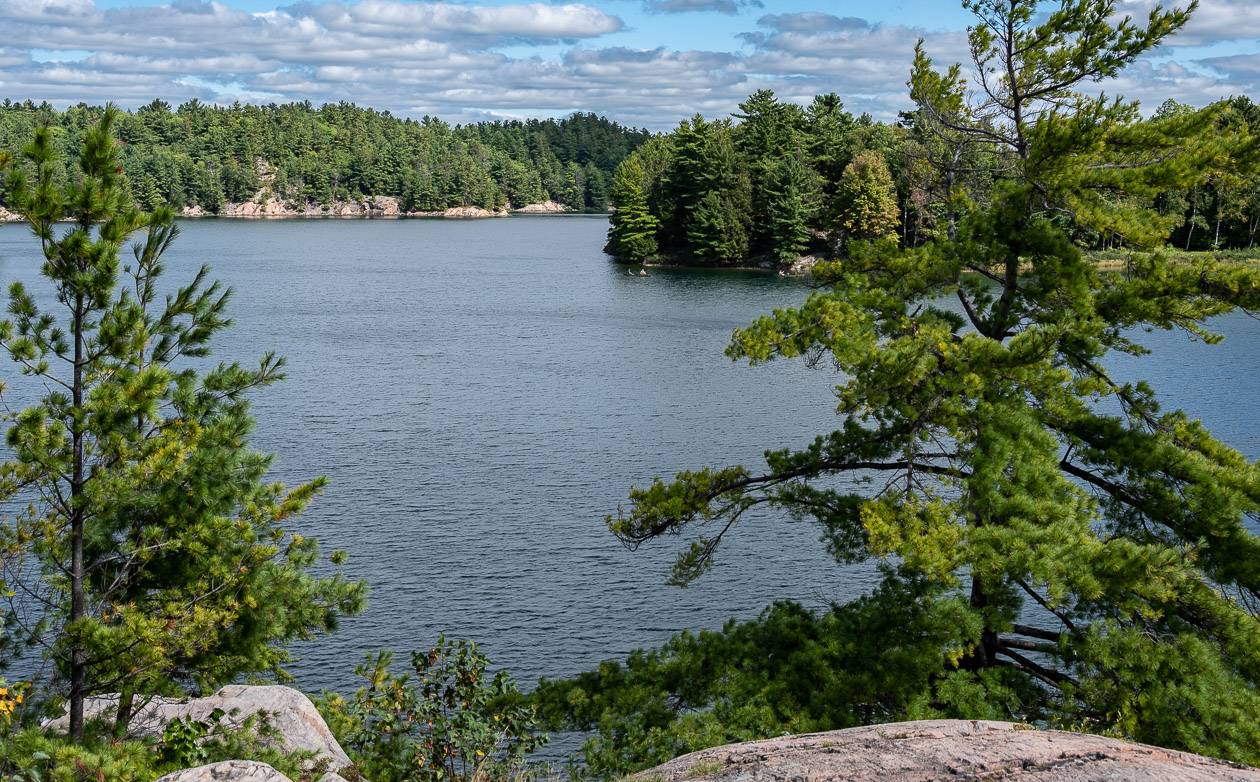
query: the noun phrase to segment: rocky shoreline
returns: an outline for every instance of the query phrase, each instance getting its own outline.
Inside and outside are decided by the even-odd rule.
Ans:
[[[526,205],[517,209],[502,208],[494,210],[473,206],[460,206],[434,211],[403,210],[396,197],[378,196],[351,201],[339,201],[328,204],[307,204],[299,207],[274,197],[237,203],[225,202],[218,212],[210,212],[199,206],[184,207],[177,213],[180,218],[190,219],[213,218],[248,219],[386,219],[407,218],[480,219],[508,217],[514,214],[538,215],[576,214],[573,209],[552,201]],[[0,223],[21,222],[20,216],[0,206]]]
[[[782,277],[809,277],[815,265],[825,259],[816,255],[804,255],[784,267],[767,260],[759,261],[750,260],[746,262],[734,264],[709,264],[685,261],[675,261],[658,258],[640,262],[617,261],[623,265],[647,269],[707,270],[720,271],[777,273]]]
[[[505,209],[491,210],[473,206],[461,206],[435,211],[404,211],[398,198],[386,196],[374,196],[352,201],[335,201],[329,204],[308,203],[298,206],[272,195],[240,203],[227,202],[216,212],[209,212],[198,206],[184,207],[179,214],[185,218],[201,218],[206,217],[272,219],[300,218],[383,218],[420,217],[455,219],[478,219],[508,216],[511,212]]]

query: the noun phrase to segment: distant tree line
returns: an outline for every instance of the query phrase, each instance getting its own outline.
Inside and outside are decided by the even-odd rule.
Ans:
[[[604,211],[608,209],[611,175],[617,164],[652,135],[591,114],[575,114],[565,119],[491,122],[454,126],[435,118],[406,119],[347,103],[212,106],[193,100],[174,108],[159,100],[120,117],[116,129],[123,146],[122,161],[132,195],[141,208],[198,206],[213,214],[227,202],[247,202],[263,191],[290,202],[322,204],[371,196],[399,197],[403,209],[427,211],[467,205],[491,209],[553,200],[579,211]],[[0,150],[16,154],[39,126],[50,125],[61,130],[57,135],[59,178],[77,165],[84,133],[101,119],[103,107],[80,105],[59,112],[49,104],[0,102]],[[0,205],[6,204],[6,194],[0,185]]]
[[[613,214],[607,251],[625,261],[663,259],[682,262],[739,263],[751,260],[789,263],[805,253],[843,251],[849,241],[894,238],[903,246],[915,247],[935,238],[949,238],[968,205],[986,206],[1011,165],[1008,156],[940,126],[941,120],[920,110],[904,113],[896,124],[882,124],[847,112],[837,94],[818,95],[807,107],[780,101],[768,89],[751,94],[731,119],[709,121],[699,115],[683,121],[672,133],[650,139],[631,154],[615,172],[612,185]],[[1203,187],[1159,194],[1154,205],[1167,224],[1169,243],[1190,250],[1254,248],[1260,231],[1260,179],[1232,168],[1224,160]],[[1260,134],[1260,106],[1245,96],[1227,100],[1221,122]],[[1126,246],[1124,235],[1092,233],[1067,214],[1061,218],[1083,246],[1104,250]],[[1190,107],[1168,100],[1156,114],[1163,117],[1193,112]]]

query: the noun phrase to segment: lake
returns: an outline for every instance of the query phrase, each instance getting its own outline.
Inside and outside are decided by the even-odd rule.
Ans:
[[[569,674],[688,629],[719,627],[729,617],[750,617],[774,599],[792,598],[814,606],[855,596],[874,582],[870,567],[839,567],[825,556],[814,527],[765,510],[750,514],[731,537],[715,570],[687,590],[664,585],[678,540],[629,553],[605,530],[603,516],[616,510],[631,484],[706,464],[759,466],[763,449],[799,446],[834,423],[831,373],[786,362],[751,369],[721,354],[732,330],[765,311],[802,302],[809,289],[799,281],[752,272],[655,270],[646,278],[630,275],[600,252],[608,222],[604,217],[518,217],[483,221],[187,221],[167,257],[167,282],[185,281],[202,262],[236,291],[233,327],[216,342],[216,357],[251,361],[271,349],[289,358],[288,381],[256,397],[257,448],[276,453],[275,475],[288,483],[326,474],[331,484],[296,526],[331,549],[350,550],[349,571],[370,581],[369,608],[333,635],[298,647],[297,685],[306,690],[353,687],[352,667],[370,650],[426,648],[440,633],[478,640],[497,666],[507,666],[527,686],[537,677]],[[1210,348],[1164,332],[1145,336],[1159,356],[1114,362],[1119,376],[1150,379],[1169,405],[1182,406],[1251,458],[1260,456],[1260,411],[1254,391],[1260,324],[1241,314],[1217,322],[1229,338]],[[0,225],[0,280],[36,280],[38,248],[24,225]]]

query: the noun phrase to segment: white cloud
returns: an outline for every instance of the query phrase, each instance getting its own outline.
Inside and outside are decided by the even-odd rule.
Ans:
[[[647,11],[654,13],[714,12],[729,15],[736,15],[742,10],[753,8],[761,8],[765,5],[759,0],[644,0],[644,6]]]
[[[1142,59],[1117,77],[1097,85],[1097,90],[1140,102],[1143,112],[1148,114],[1156,110],[1162,102],[1171,98],[1186,104],[1202,106],[1232,94],[1239,94],[1245,91],[1235,82],[1189,68],[1177,62],[1158,62]]]
[[[1223,79],[1235,87],[1238,93],[1249,93],[1260,98],[1260,53],[1248,54],[1209,58],[1197,61],[1201,65],[1217,73],[1221,74]]]
[[[863,19],[814,12],[764,16],[759,21],[760,30],[742,36],[752,49],[745,66],[751,71],[765,76],[789,79],[817,92],[835,91],[842,95],[851,108],[869,111],[879,118],[888,119],[909,105],[906,84],[910,71],[915,43],[923,37],[934,58],[943,63],[950,63],[966,56],[965,35],[961,32],[928,30],[913,26],[875,24]]]
[[[312,19],[329,30],[396,37],[412,37],[420,34],[439,37],[458,36],[480,39],[489,38],[517,38],[525,40],[556,40],[588,38],[618,31],[623,25],[619,19],[589,6],[580,4],[550,5],[535,3],[499,6],[468,6],[445,3],[404,3],[393,0],[362,0],[351,4],[336,2],[294,5],[283,10],[291,18]]]
[[[1225,41],[1253,41],[1260,36],[1260,3],[1255,0],[1200,0],[1199,8],[1192,14],[1187,26],[1166,42],[1166,46],[1195,46]],[[1166,0],[1120,0],[1117,5],[1117,14],[1130,16],[1137,22],[1142,22],[1157,5],[1185,8],[1189,2],[1170,2]]]

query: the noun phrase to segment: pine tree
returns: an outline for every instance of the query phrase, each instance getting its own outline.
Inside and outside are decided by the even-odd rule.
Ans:
[[[838,185],[836,200],[839,211],[835,223],[836,230],[844,239],[862,241],[895,238],[900,224],[895,187],[884,155],[874,150],[868,150],[858,154],[846,168]]]
[[[604,250],[617,258],[629,261],[643,261],[656,255],[658,251],[656,233],[659,223],[649,210],[647,198],[643,183],[645,177],[643,168],[636,155],[632,155],[619,165],[614,176],[612,195],[615,211],[610,218],[609,240]]]
[[[795,261],[810,244],[810,221],[815,211],[816,176],[795,154],[779,158],[767,171],[766,184],[766,235],[770,254],[779,264]]]
[[[683,120],[670,137],[669,167],[666,172],[663,187],[664,194],[671,211],[666,215],[662,215],[663,232],[669,247],[686,248],[688,223],[699,202],[712,187],[711,179],[713,175],[710,152],[712,128],[699,114],[689,120]]]
[[[815,97],[806,111],[805,137],[807,150],[811,166],[832,186],[839,181],[854,154],[852,135],[856,126],[855,118],[846,110],[840,97],[833,92]],[[832,195],[834,191],[828,191],[828,195]]]
[[[911,717],[997,718],[1082,728],[1255,764],[1260,758],[1260,540],[1248,525],[1260,512],[1260,467],[1214,437],[1186,412],[1161,406],[1153,387],[1119,380],[1109,368],[1112,356],[1147,353],[1133,338],[1144,329],[1174,330],[1213,344],[1210,319],[1238,308],[1260,308],[1260,270],[1211,258],[1181,262],[1158,250],[1174,221],[1151,207],[1159,192],[1202,187],[1213,163],[1227,158],[1245,170],[1259,155],[1256,140],[1219,124],[1221,107],[1147,120],[1134,104],[1079,91],[1122,70],[1186,24],[1189,11],[1158,8],[1140,22],[1117,17],[1113,0],[1065,0],[1049,10],[1036,0],[968,0],[976,21],[969,33],[977,76],[964,84],[960,70],[936,71],[926,56],[917,57],[910,85],[919,110],[989,149],[1003,164],[991,204],[962,213],[956,234],[907,251],[885,245],[859,246],[857,256],[816,271],[829,288],[736,332],[728,355],[758,364],[776,359],[829,359],[839,372],[839,426],[798,450],[769,451],[764,470],[735,466],[686,472],[632,492],[630,509],[608,520],[612,531],[630,547],[670,534],[692,534],[672,573],[681,584],[702,576],[747,513],[772,505],[817,522],[828,550],[843,562],[879,562],[883,582],[872,594],[798,625],[788,659],[846,665],[822,674],[831,697],[810,729]],[[678,736],[685,728],[711,742],[793,727],[800,705],[772,674],[665,678],[671,671],[710,670],[703,648],[682,638],[665,657],[636,656],[629,668],[600,671],[601,705],[647,704],[636,711],[604,711],[598,719],[624,736]],[[1138,249],[1124,274],[1101,273],[1072,238],[1086,232],[1113,236]],[[721,670],[749,672],[768,665],[764,646],[731,643]],[[715,732],[697,715],[738,702]]]
[[[283,361],[268,353],[256,369],[226,363],[199,375],[193,364],[209,355],[209,340],[226,326],[230,292],[206,281],[206,269],[158,302],[162,255],[177,235],[169,208],[145,214],[131,205],[112,132],[120,115],[110,108],[84,137],[79,176],[57,184],[53,130],[42,126],[6,174],[13,208],[27,220],[43,248],[43,272],[65,311],[61,323],[19,283],[10,287],[9,320],[0,323],[0,345],[41,396],[31,407],[6,415],[11,458],[0,466],[0,498],[25,509],[0,528],[0,591],[7,599],[9,640],[43,649],[58,675],[45,696],[67,696],[72,738],[83,738],[85,697],[121,689],[116,725],[125,729],[135,697],[214,687],[247,673],[278,672],[288,658],[283,642],[331,629],[340,614],[359,610],[364,587],[339,575],[314,576],[316,545],[286,526],[322,486],[321,479],[291,490],[265,481],[271,459],[249,449],[249,392],[281,380]],[[123,270],[119,250],[130,235],[143,231],[133,265]]]
[[[739,105],[739,110],[733,116],[741,122],[735,128],[736,147],[751,180],[750,214],[752,227],[751,243],[756,247],[769,247],[774,241],[771,231],[771,201],[775,197],[771,192],[776,184],[773,180],[782,157],[798,154],[802,144],[801,129],[805,121],[803,111],[794,104],[779,102],[771,90],[759,90]]]
[[[747,232],[742,223],[739,207],[719,190],[709,190],[691,212],[687,227],[687,242],[692,257],[701,261],[715,261],[727,263],[739,262],[747,257],[749,249]]]

